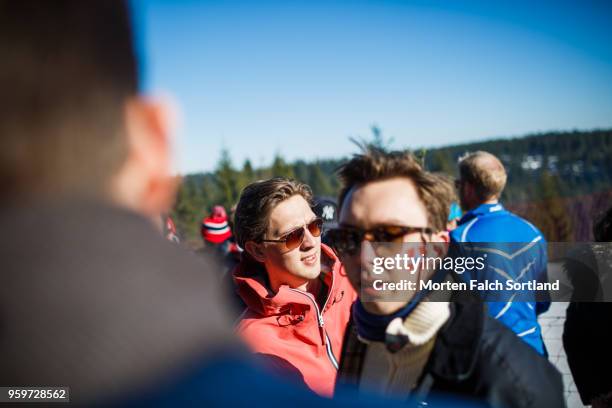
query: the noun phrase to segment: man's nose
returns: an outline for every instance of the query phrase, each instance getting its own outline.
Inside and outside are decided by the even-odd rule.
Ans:
[[[304,240],[303,240],[301,248],[305,250],[309,249],[313,247],[317,244],[317,239],[312,234],[307,227],[306,229],[305,227],[305,233]]]

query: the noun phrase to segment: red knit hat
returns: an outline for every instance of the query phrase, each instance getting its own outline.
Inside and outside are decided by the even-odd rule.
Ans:
[[[204,240],[214,244],[219,244],[229,239],[232,235],[227,219],[227,215],[225,209],[221,206],[213,206],[210,217],[203,218],[201,230],[202,236]]]

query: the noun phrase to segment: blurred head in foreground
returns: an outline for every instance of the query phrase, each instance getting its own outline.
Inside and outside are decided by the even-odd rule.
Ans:
[[[211,273],[214,263],[201,263],[177,246],[166,242],[150,222],[170,207],[174,193],[174,181],[170,176],[169,129],[165,107],[138,94],[138,75],[127,2],[121,1],[0,1],[0,191],[0,224],[14,232],[0,237],[2,323],[0,354],[4,356],[0,373],[0,385],[59,385],[71,387],[71,401],[78,404],[117,396],[174,378],[211,353],[221,357],[219,350],[233,346],[230,323]]]
[[[119,1],[88,2],[70,1],[3,1],[0,6],[0,120],[0,196],[3,202],[20,203],[45,199],[57,200],[66,197],[87,197],[109,201],[147,215],[158,215],[170,206],[174,195],[174,182],[170,175],[169,120],[168,110],[159,102],[145,98],[138,93],[138,73],[127,4]]]
[[[444,173],[433,173],[434,176],[438,178],[440,185],[439,190],[446,189],[446,194],[450,198],[451,202],[448,216],[446,229],[450,231],[454,230],[457,226],[458,222],[462,216],[460,205],[457,203],[458,199],[455,188],[456,180]]]

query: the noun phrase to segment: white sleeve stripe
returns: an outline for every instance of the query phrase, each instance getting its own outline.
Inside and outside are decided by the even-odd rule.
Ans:
[[[469,230],[475,223],[478,219],[479,218],[474,218],[465,228],[461,236],[461,242],[465,242],[467,237],[467,234]]]
[[[518,337],[522,337],[526,335],[534,333],[536,331],[537,327],[532,327],[532,328],[518,334],[517,335]]]
[[[506,304],[494,318],[494,319],[498,319],[505,314],[507,310],[511,307],[512,303],[512,301],[510,301],[506,303]]]

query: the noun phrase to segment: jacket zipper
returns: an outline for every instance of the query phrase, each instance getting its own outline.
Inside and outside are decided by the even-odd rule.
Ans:
[[[335,281],[332,270],[332,283],[330,287],[329,294],[321,311],[313,295],[307,292],[296,289],[290,288],[289,289],[298,293],[305,295],[313,304],[315,308],[317,316],[318,324],[320,332],[322,339],[322,344],[325,346],[327,355],[332,364],[337,371],[339,367],[338,361],[335,356],[331,345],[331,341],[324,327],[324,320],[322,310],[324,311],[331,296],[332,296],[333,290],[334,281]]]

